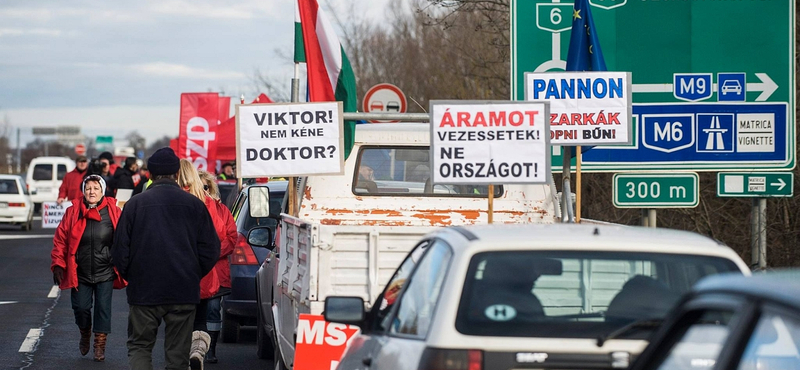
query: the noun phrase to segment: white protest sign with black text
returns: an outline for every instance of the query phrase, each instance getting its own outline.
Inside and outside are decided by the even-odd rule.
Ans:
[[[548,112],[550,103],[540,102],[453,101],[431,101],[431,166],[434,184],[531,184],[548,182],[550,161]]]
[[[631,86],[631,72],[556,72],[552,73],[525,73],[525,101],[546,101],[551,103],[549,119],[551,144],[571,146],[584,145],[626,144],[632,143],[631,116],[632,109]]]
[[[343,133],[342,106],[341,102],[323,102],[319,103],[265,104],[239,105],[236,110],[237,176],[242,177],[298,176],[321,174],[343,174]]]
[[[60,204],[53,202],[43,202],[41,211],[42,213],[42,228],[57,228],[64,216],[66,209],[72,205],[72,202],[66,201]]]

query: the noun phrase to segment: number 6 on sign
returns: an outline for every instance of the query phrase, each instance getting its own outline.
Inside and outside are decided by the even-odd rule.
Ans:
[[[537,13],[536,22],[539,29],[557,33],[571,29],[571,25],[573,5],[572,3],[555,3],[551,4],[541,3],[536,5]]]

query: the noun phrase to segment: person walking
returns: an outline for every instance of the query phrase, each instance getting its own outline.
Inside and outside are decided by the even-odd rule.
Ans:
[[[197,171],[203,183],[206,193],[213,201],[216,217],[212,217],[216,231],[221,242],[221,250],[220,257],[214,268],[218,276],[220,288],[218,292],[208,300],[206,324],[211,341],[206,357],[206,363],[217,363],[216,348],[220,333],[222,320],[221,315],[221,305],[223,297],[230,294],[231,290],[229,255],[233,252],[238,236],[236,224],[229,209],[221,201],[218,187],[212,174],[205,171]],[[211,205],[207,201],[206,206],[211,210]]]
[[[117,226],[121,211],[113,198],[104,197],[106,183],[100,175],[89,175],[83,181],[81,187],[84,197],[72,199],[72,206],[67,208],[53,238],[54,247],[51,253],[51,268],[55,282],[62,289],[70,289],[75,321],[80,331],[79,349],[82,356],[88,353],[92,330],[94,330],[94,361],[104,361],[107,336],[111,331],[112,295],[113,288],[123,288],[124,284],[115,271],[111,261],[111,248],[114,230]]]
[[[211,338],[206,325],[208,301],[219,292],[220,286],[216,267],[200,281],[200,302],[197,307],[193,326],[191,350],[189,355],[191,369],[202,369],[205,356],[210,347]],[[177,183],[185,191],[203,201],[211,217],[213,225],[221,244],[224,239],[224,231],[221,236],[217,226],[224,222],[218,212],[214,199],[208,195],[197,171],[189,160],[181,159]]]
[[[220,245],[211,217],[203,202],[182,190],[177,183],[180,161],[171,148],[166,147],[158,150],[150,157],[147,164],[154,181],[148,189],[127,202],[121,215],[112,250],[113,262],[122,277],[128,280],[127,294],[129,309],[127,342],[129,365],[131,369],[152,369],[152,351],[161,322],[165,322],[165,334],[164,345],[166,369],[186,370],[189,366],[189,355],[192,339],[192,328],[195,317],[196,306],[200,301],[200,280],[211,271],[219,257]]]
[[[84,177],[87,173],[88,163],[87,157],[81,155],[76,158],[76,167],[71,171],[64,175],[59,191],[57,202],[59,205],[68,200],[79,198],[83,196],[81,187]]]

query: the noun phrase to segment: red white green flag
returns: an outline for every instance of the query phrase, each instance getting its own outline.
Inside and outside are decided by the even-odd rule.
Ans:
[[[355,77],[349,61],[334,29],[316,0],[298,0],[295,28],[295,62],[307,62],[307,68],[309,102],[343,101],[343,112],[355,112],[357,108],[356,88]],[[355,121],[344,121],[344,154],[347,159],[354,144]]]

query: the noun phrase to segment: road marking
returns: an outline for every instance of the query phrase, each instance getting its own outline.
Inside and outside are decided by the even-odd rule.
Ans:
[[[60,291],[60,289],[58,285],[53,285],[47,297],[48,298],[56,298],[58,295]]]
[[[30,329],[18,352],[25,353],[32,352],[35,348],[42,334],[42,328],[36,328],[34,329]]]
[[[0,235],[0,240],[5,240],[26,239],[39,239],[37,238],[52,239],[53,235]]]
[[[17,301],[0,301],[0,305],[10,304],[14,304],[19,302]]]

